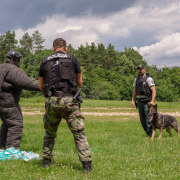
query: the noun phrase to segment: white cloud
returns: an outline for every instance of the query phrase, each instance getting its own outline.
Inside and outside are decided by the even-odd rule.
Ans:
[[[170,5],[166,8],[160,11],[161,13],[165,13],[165,14],[173,12],[177,10],[179,13],[180,6],[180,2],[176,3],[174,3]]]
[[[179,61],[177,60],[180,55],[180,44],[179,46],[180,38],[180,28],[179,24],[180,14],[180,2],[172,3],[169,5],[161,7],[153,0],[148,7],[145,2],[142,0],[141,3],[137,4],[130,8],[125,9],[122,11],[117,12],[106,17],[96,17],[89,13],[89,14],[76,17],[67,17],[62,14],[56,14],[51,17],[46,19],[45,23],[41,23],[34,27],[30,28],[25,31],[19,29],[15,30],[17,39],[21,38],[26,31],[31,35],[35,30],[39,30],[43,37],[46,40],[44,44],[46,48],[51,48],[53,40],[58,37],[66,39],[68,44],[72,44],[73,47],[76,48],[82,44],[86,46],[86,42],[91,45],[91,42],[98,43],[102,43],[106,46],[110,43],[116,47],[127,47],[127,48],[135,46],[135,50],[137,50],[143,55],[145,60],[147,60],[149,65],[154,64],[158,66],[163,66],[169,64],[169,60],[171,64],[176,64],[180,65]]]
[[[129,8],[126,10],[128,14],[136,15],[135,14],[137,15],[141,13],[140,12],[143,10],[142,6],[136,6],[138,7],[133,7]]]
[[[47,18],[47,19],[45,23],[38,24],[36,27],[30,28],[25,31],[21,29],[19,29],[15,30],[17,39],[21,38],[25,32],[28,32],[30,36],[35,30],[39,30],[39,31],[46,40],[45,45],[48,49],[49,47],[47,43],[53,44],[48,40],[54,41],[54,38],[61,37],[65,39],[76,48],[82,44],[85,45],[87,41],[90,45],[91,42],[95,42],[96,44],[101,42],[100,37],[101,36],[105,36],[120,37],[127,38],[130,34],[130,32],[128,28],[122,26],[121,23],[116,23],[119,19],[120,18],[116,15],[118,14],[112,15],[107,19],[88,16],[80,18],[79,17],[69,18],[68,18],[63,15],[59,15],[55,14],[52,18]],[[108,43],[112,43],[110,39]]]
[[[76,30],[80,30],[84,27],[82,26],[76,26],[78,25],[70,26],[69,25],[61,29],[57,29],[56,31],[57,33],[61,33],[71,30],[78,31]]]
[[[141,48],[133,47],[133,48],[141,54],[148,63],[150,65],[154,64],[160,67],[167,66],[174,66],[176,62],[177,63],[179,63],[175,65],[180,65],[180,62],[176,61],[172,61],[174,57],[179,57],[180,60],[180,33],[173,33],[173,34],[156,43],[149,46],[139,47]]]

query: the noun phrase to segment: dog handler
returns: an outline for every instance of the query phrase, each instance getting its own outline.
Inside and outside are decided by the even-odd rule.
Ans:
[[[132,99],[131,106],[134,107],[134,103],[135,97],[137,100],[137,104],[139,111],[140,120],[143,128],[146,133],[150,138],[152,134],[152,127],[149,114],[148,105],[148,104],[152,106],[154,105],[155,98],[156,96],[156,91],[154,82],[152,78],[149,74],[150,73],[146,73],[146,67],[143,65],[141,65],[137,67],[139,75],[135,78],[133,86],[134,86],[134,89],[132,95]]]
[[[79,103],[77,99],[73,100],[73,96],[77,93],[77,87],[82,85],[82,78],[80,66],[78,61],[73,55],[64,53],[67,51],[66,42],[63,38],[56,38],[53,43],[53,48],[54,54],[51,55],[44,58],[39,71],[39,84],[40,90],[43,90],[46,97],[45,107],[46,111],[44,118],[44,126],[45,130],[43,150],[43,168],[50,166],[52,157],[53,157],[52,153],[55,143],[55,139],[57,135],[57,131],[59,124],[64,117],[74,137],[75,145],[81,162],[83,166],[83,171],[88,171],[92,169],[91,164],[91,151],[89,147],[88,142],[84,130],[85,124],[84,119],[80,111]]]

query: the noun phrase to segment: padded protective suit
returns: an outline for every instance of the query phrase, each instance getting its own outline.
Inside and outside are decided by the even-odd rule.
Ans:
[[[23,125],[23,121],[21,109],[19,104],[20,96],[22,92],[22,89],[30,90],[34,91],[39,90],[39,85],[38,81],[36,81],[28,77],[24,71],[20,69],[18,64],[12,60],[8,59],[5,64],[0,64],[0,117],[2,121],[0,132],[0,148],[8,148],[12,147],[16,148],[20,148],[20,144],[22,136]]]

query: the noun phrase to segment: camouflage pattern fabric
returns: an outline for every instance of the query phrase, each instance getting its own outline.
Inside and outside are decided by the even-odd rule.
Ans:
[[[79,106],[77,102],[71,102],[73,101],[73,97],[62,97],[59,99],[56,97],[47,97],[46,100],[45,104],[46,112],[44,116],[44,126],[45,130],[43,150],[43,157],[47,159],[51,159],[53,155],[52,154],[56,136],[57,136],[57,132],[58,126],[62,119],[63,118],[66,120],[67,124],[73,135],[75,143],[76,148],[79,156],[79,160],[84,164],[91,162],[91,151],[89,147],[88,143],[84,130],[85,124],[83,116],[81,114]]]

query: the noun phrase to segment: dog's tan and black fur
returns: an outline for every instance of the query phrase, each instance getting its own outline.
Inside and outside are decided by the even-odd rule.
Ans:
[[[178,123],[175,117],[168,115],[162,115],[162,114],[157,112],[157,104],[154,106],[152,106],[148,105],[150,118],[152,125],[152,134],[151,139],[154,139],[154,137],[156,129],[159,129],[159,135],[158,139],[160,139],[162,136],[162,131],[164,128],[168,132],[170,136],[172,135],[171,130],[171,128],[175,129],[175,130],[178,134],[180,136],[179,132]]]

